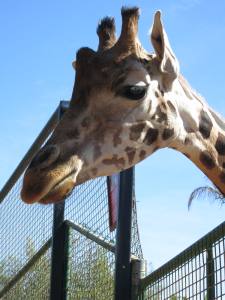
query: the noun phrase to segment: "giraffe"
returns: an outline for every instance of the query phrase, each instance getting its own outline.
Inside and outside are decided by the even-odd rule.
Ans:
[[[107,17],[100,22],[97,28],[99,43],[97,51],[85,47],[78,50],[73,66],[76,71],[75,80],[69,108],[47,142],[34,157],[24,175],[21,197],[24,202],[30,204],[38,202],[42,204],[55,203],[65,198],[75,186],[95,177],[110,175],[133,166],[159,149],[169,147],[182,153],[189,159],[210,179],[223,195],[225,195],[225,120],[210,108],[203,98],[195,92],[181,74],[178,61],[171,47],[161,19],[161,11],[156,11],[154,18],[150,36],[154,51],[151,55],[142,46],[138,38],[138,30],[139,8],[133,8],[122,8],[122,27],[120,36],[116,40],[114,19]]]

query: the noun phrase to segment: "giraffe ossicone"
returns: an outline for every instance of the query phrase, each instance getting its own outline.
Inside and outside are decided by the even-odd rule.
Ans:
[[[21,194],[22,200],[27,203],[55,203],[65,198],[71,191],[73,187],[93,178],[112,174],[131,167],[160,148],[169,147],[181,152],[206,174],[224,195],[225,193],[225,121],[207,105],[201,97],[194,92],[180,73],[178,61],[172,50],[161,20],[161,13],[156,11],[151,32],[151,39],[155,54],[149,54],[141,45],[138,38],[138,24],[139,12],[138,8],[122,8],[122,27],[120,37],[116,40],[114,19],[107,17],[100,22],[97,29],[99,44],[97,51],[87,48],[82,48],[77,52],[76,61],[73,65],[76,71],[75,81],[69,108],[45,145],[37,154],[25,172]]]

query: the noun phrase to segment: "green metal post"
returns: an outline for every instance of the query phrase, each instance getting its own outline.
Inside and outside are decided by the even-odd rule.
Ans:
[[[65,300],[67,292],[66,288],[67,282],[68,246],[69,232],[67,224],[64,221],[64,217],[65,203],[66,202],[62,201],[54,205],[53,210],[53,218],[52,241],[52,247],[51,268],[51,272],[50,295],[50,300]],[[58,110],[58,122],[62,117],[62,116],[68,107],[69,102],[65,101],[61,101]]]
[[[116,253],[115,276],[115,300],[131,300],[131,265],[130,261],[131,257],[131,237],[132,215],[132,204],[133,196],[132,198],[133,190],[133,167],[127,170],[120,173],[120,196],[118,212],[117,228],[116,241]]]
[[[212,245],[207,249],[206,272],[207,274],[207,300],[215,300],[215,271],[213,254]]]
[[[53,240],[52,258],[51,273],[50,299],[51,300],[67,300],[67,279],[68,263],[69,241],[69,226],[64,222],[57,230],[55,233],[55,236]]]

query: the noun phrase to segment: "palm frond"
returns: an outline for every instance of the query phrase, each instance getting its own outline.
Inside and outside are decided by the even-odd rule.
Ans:
[[[202,187],[196,188],[191,194],[189,198],[188,204],[188,208],[189,210],[191,206],[194,199],[202,198],[203,197],[208,200],[219,201],[221,205],[225,204],[225,196],[215,187],[208,186],[204,186]]]

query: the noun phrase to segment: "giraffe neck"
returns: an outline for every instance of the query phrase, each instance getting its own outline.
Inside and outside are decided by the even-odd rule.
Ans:
[[[185,155],[200,169],[201,169],[220,191],[225,196],[225,121],[206,104],[203,99],[192,90],[181,77],[181,87],[183,90],[182,100],[179,98],[179,105],[177,105],[179,113],[180,119],[178,117],[178,127],[181,128],[177,138],[171,146]]]

